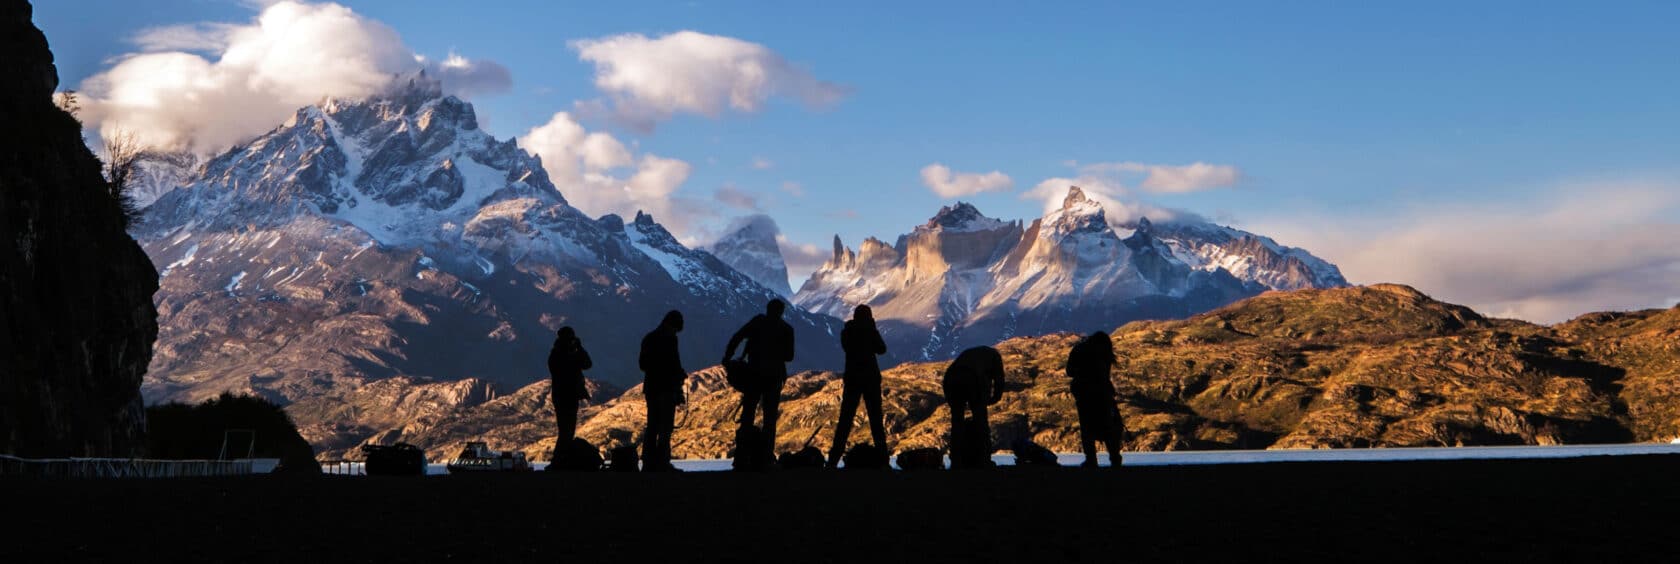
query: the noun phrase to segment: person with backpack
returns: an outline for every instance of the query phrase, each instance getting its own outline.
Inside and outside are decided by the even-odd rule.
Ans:
[[[583,371],[592,367],[590,356],[583,347],[573,328],[566,326],[559,329],[547,361],[548,370],[551,377],[551,400],[556,414],[557,430],[556,453],[563,452],[562,448],[571,444],[575,436],[578,419],[578,401],[589,399],[589,395]]]
[[[737,445],[738,457],[747,446],[754,451],[750,456],[755,460],[772,460],[776,434],[781,392],[788,377],[786,363],[793,360],[795,348],[793,328],[782,318],[786,304],[777,298],[768,302],[765,313],[753,317],[732,336],[726,348],[723,363],[729,363],[740,345],[745,341],[744,356],[753,383],[742,390],[740,430],[737,437],[753,437],[752,429],[756,411],[761,411],[763,424],[756,436],[757,445]]]
[[[641,343],[638,366],[644,373],[643,393],[646,403],[647,417],[643,440],[642,471],[678,471],[671,463],[671,436],[674,430],[676,406],[685,401],[682,386],[688,375],[680,363],[677,335],[683,328],[683,316],[679,311],[673,310],[666,314],[658,327],[644,337]]]
[[[1116,359],[1110,336],[1102,332],[1096,332],[1077,343],[1070,350],[1064,370],[1070,379],[1070,390],[1075,399],[1080,429],[1081,447],[1085,456],[1084,467],[1098,467],[1097,444],[1102,443],[1109,453],[1112,467],[1120,467],[1122,462],[1121,450],[1123,427],[1116,404],[1116,393],[1110,377]]]
[[[872,316],[872,309],[867,305],[857,305],[852,320],[846,322],[841,333],[841,344],[844,354],[843,391],[839,417],[827,463],[829,468],[837,467],[846,449],[856,410],[861,399],[865,407],[875,448],[887,453],[882,402],[882,377],[877,357],[886,353],[886,346]]]
[[[953,468],[966,467],[990,467],[992,446],[987,407],[1000,402],[1004,388],[1004,368],[1001,354],[992,347],[981,346],[964,350],[947,368],[942,377],[942,388],[951,413],[951,460]]]

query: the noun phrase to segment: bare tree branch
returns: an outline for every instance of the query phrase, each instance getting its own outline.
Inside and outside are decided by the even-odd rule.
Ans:
[[[56,106],[63,111],[69,114],[79,122],[80,101],[78,92],[74,90],[67,90],[55,94],[53,100]]]
[[[105,175],[110,196],[118,202],[126,218],[132,218],[136,211],[128,191],[129,185],[137,162],[144,150],[133,133],[124,129],[117,128],[102,136],[105,155]]]

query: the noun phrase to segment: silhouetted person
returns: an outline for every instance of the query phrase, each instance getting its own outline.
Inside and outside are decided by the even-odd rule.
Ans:
[[[556,415],[558,434],[555,452],[559,456],[569,447],[575,436],[577,422],[578,402],[589,397],[583,371],[592,367],[592,361],[572,328],[568,326],[558,330],[556,339],[547,360],[548,369],[551,377],[551,397]]]
[[[644,434],[642,459],[644,471],[674,471],[671,461],[671,438],[674,428],[676,406],[685,401],[682,386],[687,374],[680,362],[677,334],[683,330],[683,318],[680,312],[674,310],[667,313],[658,327],[643,338],[639,356],[639,367],[644,373],[643,392],[647,410],[647,422]]]
[[[846,322],[841,333],[841,345],[845,355],[845,365],[843,375],[843,393],[838,422],[828,459],[828,467],[836,467],[844,454],[860,398],[864,404],[868,417],[874,445],[885,453],[887,447],[882,409],[882,377],[876,356],[884,354],[887,350],[868,305],[860,305],[855,308],[852,320]]]
[[[947,403],[951,410],[951,455],[953,467],[966,466],[990,466],[991,442],[987,410],[988,406],[1001,400],[1004,387],[1004,369],[1001,355],[995,348],[982,346],[965,350],[949,365],[944,374],[942,384]]]
[[[733,357],[738,346],[745,340],[745,359],[755,381],[749,392],[742,394],[741,434],[753,425],[755,410],[762,408],[763,422],[761,433],[764,444],[759,448],[774,450],[781,393],[787,378],[786,364],[794,358],[794,335],[792,327],[782,319],[786,304],[778,299],[768,302],[765,314],[754,316],[733,335],[727,346],[724,357],[725,362]],[[772,457],[773,452],[760,452],[762,456]]]
[[[1068,355],[1065,371],[1071,380],[1070,388],[1075,400],[1079,419],[1081,444],[1085,459],[1083,466],[1097,467],[1097,442],[1106,445],[1113,466],[1120,467],[1122,459],[1121,448],[1123,430],[1116,404],[1116,392],[1109,376],[1116,360],[1111,340],[1108,334],[1097,331],[1074,345]]]

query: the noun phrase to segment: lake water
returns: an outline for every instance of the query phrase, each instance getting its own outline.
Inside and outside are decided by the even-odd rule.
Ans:
[[[1669,454],[1680,454],[1680,444],[1643,443],[1614,445],[1520,446],[1435,448],[1385,448],[1363,449],[1189,451],[1157,452],[1129,452],[1125,454],[1125,466],[1154,466],[1299,462],[1352,462],[1491,459],[1530,459]],[[711,460],[679,460],[672,463],[680,469],[692,472],[726,471],[731,469],[731,462],[726,459]],[[332,468],[323,468],[332,473],[361,474],[360,463],[351,463]],[[1083,456],[1078,454],[1061,454],[1057,457],[1063,465],[1072,466],[1083,462]],[[1014,465],[1014,457],[1008,453],[992,457],[999,466]],[[443,463],[428,465],[428,475],[448,474]],[[539,470],[547,466],[547,462],[537,462],[532,465]],[[1103,466],[1109,463],[1107,455],[1098,455]]]

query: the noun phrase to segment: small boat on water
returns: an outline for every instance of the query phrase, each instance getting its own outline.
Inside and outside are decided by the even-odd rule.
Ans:
[[[490,449],[485,442],[474,441],[468,443],[458,456],[447,463],[446,468],[451,474],[460,473],[509,472],[531,471],[532,467],[523,452],[499,452]]]

